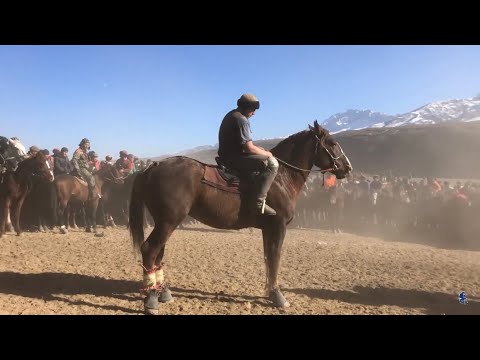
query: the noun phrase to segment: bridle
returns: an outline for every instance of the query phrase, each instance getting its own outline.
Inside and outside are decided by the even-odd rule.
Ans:
[[[340,156],[334,157],[324,144],[322,142],[320,138],[315,134],[316,141],[315,148],[315,156],[318,154],[319,150],[318,151],[319,144],[327,153],[329,155],[333,165],[331,168],[323,169],[302,169],[288,163],[276,157],[275,158],[280,162],[286,165],[291,168],[301,171],[309,172],[314,171],[323,173],[337,170],[339,168],[336,162],[339,158],[345,157],[349,165],[351,164],[348,158],[341,147],[339,143],[335,143],[339,148],[341,152]]]

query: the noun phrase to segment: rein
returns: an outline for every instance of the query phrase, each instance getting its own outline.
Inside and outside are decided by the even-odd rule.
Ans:
[[[326,169],[314,169],[316,170],[308,169],[302,169],[288,163],[276,157],[275,158],[282,163],[292,168],[300,171],[309,172],[314,171],[323,173],[331,171],[337,169],[335,161],[345,155],[342,149],[342,153],[341,155],[337,157],[333,157],[333,156],[328,150],[321,142],[321,139],[316,135],[315,134],[316,142],[315,147],[315,151],[314,155],[317,155],[318,151],[318,146],[319,142],[320,144],[326,151],[330,157],[333,163],[334,167],[333,167]]]
[[[323,173],[328,172],[332,170],[334,170],[334,168],[322,169],[309,169],[311,170],[306,169],[302,169],[288,163],[274,156],[278,161],[292,168],[300,171],[309,172],[313,171],[317,172],[321,172]]]

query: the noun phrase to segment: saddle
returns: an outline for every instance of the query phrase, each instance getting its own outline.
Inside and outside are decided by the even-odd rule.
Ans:
[[[246,191],[252,184],[251,178],[250,180],[248,176],[243,176],[236,171],[227,167],[221,163],[219,157],[215,157],[217,165],[203,164],[205,170],[201,182],[221,190],[223,191],[240,194]]]
[[[86,186],[88,186],[87,182],[77,175],[72,175],[75,179],[83,185]]]
[[[80,175],[76,170],[74,170],[69,174],[72,176],[79,182],[83,185],[86,186],[88,186],[88,184]]]

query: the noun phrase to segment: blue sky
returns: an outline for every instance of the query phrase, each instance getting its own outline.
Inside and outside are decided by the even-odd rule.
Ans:
[[[298,46],[108,46],[93,46],[0,46],[0,136],[18,136],[26,146],[34,145],[51,150],[55,147],[68,146],[71,154],[83,137],[89,138],[93,149],[103,158],[107,153],[117,157],[120,150],[124,149],[141,157],[151,157],[218,142],[218,128],[225,113],[236,107],[236,101],[242,93],[249,92],[256,94],[262,106],[251,120],[254,139],[286,136],[304,129],[316,119],[320,122],[334,114],[349,109],[368,109],[394,115],[410,111],[431,101],[471,97],[480,94],[480,46]]]

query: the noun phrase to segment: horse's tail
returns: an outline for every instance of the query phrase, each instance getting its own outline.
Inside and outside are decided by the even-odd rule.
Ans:
[[[134,180],[131,193],[129,208],[129,218],[128,225],[135,249],[139,250],[144,240],[144,200],[142,194],[142,189],[144,181],[144,173],[139,173]]]

